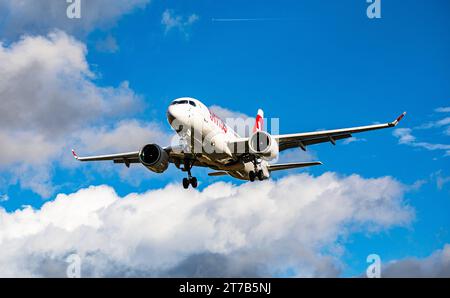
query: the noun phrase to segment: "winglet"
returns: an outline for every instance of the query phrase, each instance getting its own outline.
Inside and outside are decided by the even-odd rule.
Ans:
[[[72,154],[77,161],[78,159],[78,155],[76,153],[74,149],[70,150],[72,151]]]
[[[402,119],[406,114],[406,112],[404,112],[399,116],[398,115],[397,119],[390,123],[390,126],[396,126]]]

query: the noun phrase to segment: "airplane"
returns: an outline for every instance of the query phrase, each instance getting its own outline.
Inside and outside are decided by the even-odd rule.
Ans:
[[[403,113],[392,122],[340,129],[318,131],[288,134],[272,135],[264,130],[264,112],[259,108],[255,121],[252,133],[249,137],[242,137],[200,101],[194,98],[184,97],[173,100],[169,105],[166,113],[168,122],[178,135],[180,139],[177,145],[163,147],[154,143],[145,145],[138,151],[106,155],[79,157],[72,149],[72,154],[76,160],[84,162],[93,161],[112,161],[118,164],[123,164],[128,167],[132,164],[139,163],[155,173],[162,173],[167,170],[170,163],[187,173],[187,177],[182,180],[183,188],[188,189],[190,184],[195,189],[198,185],[197,178],[192,176],[191,169],[195,167],[206,167],[214,170],[208,176],[221,176],[228,175],[238,179],[252,181],[269,179],[271,172],[290,169],[322,165],[320,161],[299,162],[276,164],[269,163],[276,158],[281,151],[293,148],[299,148],[305,151],[308,146],[326,142],[336,145],[336,141],[352,137],[352,134],[373,130],[395,127],[407,113]]]

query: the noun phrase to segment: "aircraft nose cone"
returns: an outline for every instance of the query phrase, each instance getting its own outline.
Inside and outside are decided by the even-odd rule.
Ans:
[[[170,105],[167,111],[167,116],[170,123],[171,125],[173,121],[176,120],[180,122],[183,120],[183,112],[178,105]]]
[[[174,107],[170,106],[167,111],[167,118],[170,125],[172,125],[172,122],[175,120],[176,116],[174,114],[173,108]]]
[[[183,110],[182,106],[178,105],[172,105],[171,107],[170,105],[167,111],[167,118],[170,125],[177,131],[181,129],[184,125],[188,125],[187,120],[188,120],[188,116],[186,115],[186,111]]]

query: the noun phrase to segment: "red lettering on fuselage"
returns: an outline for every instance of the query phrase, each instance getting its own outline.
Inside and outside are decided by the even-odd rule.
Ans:
[[[210,113],[210,117],[211,121],[217,125],[224,133],[227,133],[227,127],[225,123],[216,115],[213,112],[209,111]]]

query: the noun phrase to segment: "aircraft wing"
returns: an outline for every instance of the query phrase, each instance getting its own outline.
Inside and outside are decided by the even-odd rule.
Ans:
[[[104,155],[93,156],[83,157],[79,157],[73,149],[72,153],[75,159],[81,161],[105,161],[110,160],[115,162],[117,161],[119,162],[127,160],[131,163],[135,163],[140,161],[138,159],[139,151],[135,151],[131,152],[114,154]]]
[[[319,131],[293,134],[275,135],[273,136],[277,141],[279,145],[279,150],[282,151],[290,148],[299,147],[303,150],[306,150],[306,146],[326,142],[330,142],[334,145],[336,140],[352,137],[352,134],[357,133],[373,130],[384,129],[384,128],[395,127],[404,116],[405,116],[406,112],[404,112],[398,117],[394,121],[382,124],[378,124],[372,125],[355,127],[340,129]]]

